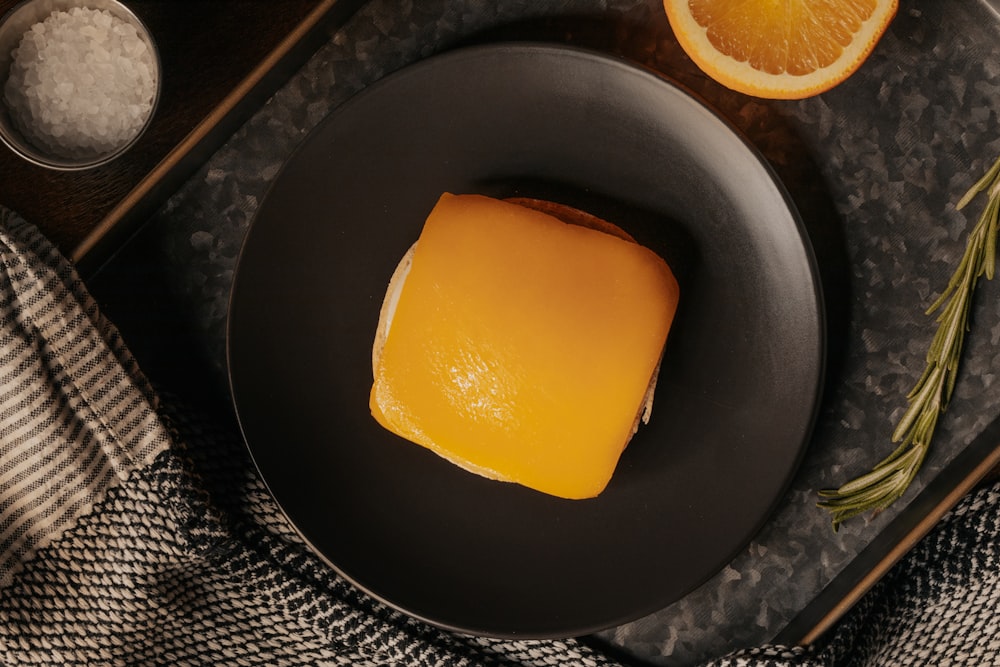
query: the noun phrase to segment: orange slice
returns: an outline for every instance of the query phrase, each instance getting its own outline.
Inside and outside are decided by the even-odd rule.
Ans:
[[[704,72],[720,83],[734,90],[758,97],[778,99],[801,99],[829,90],[856,71],[872,51],[897,11],[898,0],[663,0],[667,16],[681,47]]]

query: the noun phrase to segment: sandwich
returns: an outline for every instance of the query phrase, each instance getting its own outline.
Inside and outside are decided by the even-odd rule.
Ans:
[[[545,494],[576,500],[596,497],[607,487],[623,451],[641,424],[651,418],[653,394],[667,337],[678,305],[679,285],[665,261],[612,223],[555,202],[444,193],[428,216],[417,240],[397,265],[384,296],[372,350],[373,382],[369,398],[372,416],[386,429],[433,452],[468,471],[493,480],[513,482]]]

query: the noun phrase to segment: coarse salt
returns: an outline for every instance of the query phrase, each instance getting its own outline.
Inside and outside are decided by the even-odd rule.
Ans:
[[[12,62],[4,96],[12,120],[27,140],[57,156],[65,158],[87,158],[111,152],[123,146],[138,135],[152,110],[157,86],[157,74],[154,54],[133,25],[114,16],[109,11],[74,7],[67,11],[56,11],[27,31],[11,55]]]

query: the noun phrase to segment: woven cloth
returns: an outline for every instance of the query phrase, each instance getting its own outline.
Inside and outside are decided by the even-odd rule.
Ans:
[[[965,498],[895,567],[853,609],[822,642],[809,648],[760,647],[743,651],[712,663],[712,667],[977,667],[1000,666],[1000,484],[985,485]]]
[[[455,635],[413,620],[364,595],[338,577],[306,548],[272,501],[231,424],[192,417],[198,413],[172,396],[157,397],[113,325],[103,318],[76,272],[35,228],[16,215],[0,207],[0,660],[2,665],[592,665],[620,664],[586,640],[510,641]],[[970,497],[848,616],[824,644],[806,649],[760,647],[720,659],[713,666],[1000,664],[998,532],[1000,525],[1000,492],[989,487]]]

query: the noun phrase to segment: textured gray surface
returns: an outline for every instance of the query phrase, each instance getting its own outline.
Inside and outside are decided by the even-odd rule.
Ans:
[[[676,46],[659,3],[652,0],[501,1],[495,2],[428,0],[418,2],[372,0],[170,200],[95,282],[94,289],[128,337],[132,318],[138,356],[155,367],[157,355],[183,344],[201,394],[225,397],[225,323],[228,295],[240,245],[259,203],[290,153],[331,110],[369,83],[413,61],[464,43],[516,38],[567,42],[621,55],[657,69],[688,87],[741,129],[776,168],[812,232],[830,296],[832,350],[827,394],[802,469],[776,512],[749,547],[712,580],[665,610],[603,634],[602,638],[653,664],[688,665],[725,651],[769,640],[872,540],[918,491],[997,415],[1000,324],[996,311],[997,286],[986,282],[976,303],[973,329],[953,405],[941,423],[936,443],[910,495],[881,516],[852,521],[834,535],[826,515],[814,507],[816,489],[838,484],[887,454],[893,422],[905,407],[902,397],[920,374],[934,323],[921,313],[945,283],[963,248],[969,214],[955,212],[954,203],[1000,152],[996,110],[1000,108],[1000,54],[995,47],[1000,23],[990,5],[972,0],[903,0],[898,16],[873,55],[855,76],[825,95],[799,102],[765,102],[726,91],[699,73]],[[183,374],[176,367],[163,369],[164,376]]]

